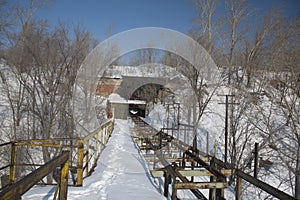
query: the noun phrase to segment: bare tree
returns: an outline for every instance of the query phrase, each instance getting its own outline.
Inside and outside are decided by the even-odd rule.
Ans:
[[[14,135],[13,140],[22,139],[17,127],[27,128],[27,139],[32,139],[36,138],[43,139],[49,139],[55,137],[74,137],[74,128],[73,109],[71,101],[73,94],[73,88],[78,70],[83,60],[91,49],[91,45],[93,41],[91,34],[76,26],[72,35],[66,25],[61,24],[51,32],[46,22],[34,19],[34,13],[43,5],[39,2],[31,1],[28,9],[21,7],[16,8],[20,23],[21,28],[12,29],[7,38],[9,41],[9,45],[4,51],[4,59],[6,64],[11,67],[16,84],[12,84],[2,75],[2,81],[5,85],[6,93],[12,113]],[[50,159],[51,151],[45,147],[43,149],[43,158],[46,163]],[[51,181],[50,177],[47,181]]]
[[[299,111],[300,107],[299,88],[300,84],[299,83],[299,56],[300,48],[299,44],[300,34],[299,30],[300,20],[299,15],[295,19],[282,21],[283,23],[276,27],[279,28],[274,32],[273,51],[269,55],[271,66],[274,76],[270,77],[275,81],[275,87],[270,88],[267,92],[268,95],[271,100],[276,103],[276,107],[280,109],[280,113],[279,114],[285,121],[283,125],[284,134],[275,134],[280,138],[283,136],[289,140],[274,138],[275,145],[282,162],[286,167],[287,170],[291,170],[295,177],[295,198],[300,199],[300,131],[300,127],[299,123],[300,119]]]
[[[276,17],[274,23],[270,25],[272,28],[267,37],[263,53],[263,59],[261,58],[260,62],[263,63],[264,68],[258,70],[252,82],[255,80],[255,86],[251,86],[254,92],[261,94],[259,102],[252,106],[254,116],[248,119],[255,128],[255,132],[260,134],[259,138],[264,139],[259,148],[264,149],[264,156],[269,158],[274,164],[271,171],[279,171],[271,175],[275,176],[285,188],[293,192],[296,198],[299,198],[299,119],[299,71],[299,24],[299,17],[288,19]]]
[[[20,136],[20,123],[25,111],[24,104],[25,98],[25,89],[21,83],[19,79],[20,72],[24,70],[30,66],[31,60],[29,54],[25,49],[26,41],[26,33],[30,26],[33,27],[31,21],[32,21],[32,17],[39,8],[43,6],[45,2],[41,1],[37,2],[33,0],[29,2],[29,7],[27,8],[20,6],[16,5],[12,10],[12,12],[9,16],[8,20],[16,23],[15,25],[20,24],[21,28],[20,33],[16,33],[13,27],[9,30],[5,31],[6,38],[5,39],[7,44],[5,48],[3,48],[2,56],[5,63],[6,64],[12,67],[12,70],[14,74],[14,77],[9,77],[16,80],[8,80],[2,73],[2,82],[4,86],[5,90],[4,91],[8,100],[10,108],[12,112],[12,121],[13,119],[12,133],[13,137],[10,138],[15,140],[20,139],[25,139]],[[10,20],[11,16],[15,19]],[[16,19],[19,19],[18,23]]]
[[[233,71],[233,67],[237,65],[235,55],[238,54],[238,48],[244,38],[247,31],[249,27],[245,26],[245,20],[250,16],[249,8],[245,0],[226,0],[225,2],[226,10],[226,14],[225,18],[219,20],[225,25],[220,26],[220,31],[219,36],[222,47],[223,54],[226,59],[226,64],[228,67],[228,84],[231,84],[232,80]]]
[[[147,48],[145,49],[140,49],[135,51],[133,55],[130,59],[130,63],[129,64],[134,66],[138,66],[143,64],[152,63],[158,63],[156,62],[160,61],[160,57],[159,50],[152,48]],[[148,45],[151,47],[151,44]]]
[[[193,34],[197,39],[198,42],[203,45],[203,46],[208,52],[211,56],[214,45],[213,34],[213,29],[214,21],[213,19],[218,2],[218,0],[193,0],[195,7],[197,16],[195,20],[196,24],[200,24],[200,31],[195,31],[197,35]],[[200,32],[200,34],[199,34],[196,32]]]
[[[8,27],[9,27],[11,22],[10,21],[8,15],[9,17],[9,12],[3,7],[6,5],[6,1],[5,0],[1,0],[0,3],[0,49],[4,43],[3,39],[4,41],[3,35],[5,35],[5,32]]]
[[[249,87],[251,86],[251,79],[256,70],[262,69],[261,65],[265,62],[263,57],[264,55],[263,51],[265,51],[267,47],[268,42],[267,41],[271,33],[278,23],[279,10],[278,9],[274,9],[269,12],[261,17],[259,17],[256,23],[256,28],[257,26],[254,37],[251,41],[249,38],[245,39],[244,49],[243,47],[242,50],[243,54],[241,59],[241,63],[243,67],[244,74],[242,76],[242,82],[245,77],[246,79],[246,86]]]

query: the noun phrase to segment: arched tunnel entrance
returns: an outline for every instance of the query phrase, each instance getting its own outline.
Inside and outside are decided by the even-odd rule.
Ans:
[[[170,92],[176,90],[175,85],[178,85],[178,81],[176,78],[171,80],[167,77],[151,77],[131,76],[121,75],[123,76],[116,81],[114,78],[106,77],[106,81],[101,81],[101,85],[97,86],[97,91],[100,96],[107,96],[107,102],[105,106],[106,108],[107,117],[109,118],[113,117],[117,119],[127,119],[128,115],[138,115],[142,117],[146,117],[149,113],[154,104],[158,103],[163,104],[167,99],[169,103],[172,96],[175,96],[173,92]]]
[[[163,85],[154,83],[150,83],[142,86],[135,90],[132,94],[130,98],[130,100],[134,100],[131,102],[146,102],[144,103],[133,103],[129,104],[129,113],[132,115],[137,115],[141,117],[145,117],[152,108],[154,104],[166,102],[164,101],[173,94],[170,89],[164,87]]]

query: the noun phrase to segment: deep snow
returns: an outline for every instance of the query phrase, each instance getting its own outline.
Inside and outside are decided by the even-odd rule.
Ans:
[[[146,162],[137,147],[130,132],[129,124],[127,120],[115,120],[115,127],[111,137],[108,142],[106,147],[99,158],[97,166],[94,173],[89,177],[85,179],[83,187],[69,187],[68,194],[68,200],[83,199],[95,200],[106,199],[114,200],[125,199],[141,199],[145,200],[147,199],[151,200],[156,199],[165,199],[164,195],[161,195],[158,188],[154,183],[147,166]],[[47,200],[53,199],[53,195],[56,187],[51,186],[39,187],[41,186],[36,186],[23,195],[23,199],[34,200],[41,200],[39,199]]]

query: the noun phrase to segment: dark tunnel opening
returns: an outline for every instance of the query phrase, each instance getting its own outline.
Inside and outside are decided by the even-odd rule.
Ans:
[[[133,103],[129,103],[129,114],[132,115],[139,116],[145,118],[149,113],[152,108],[153,108],[154,104],[161,103],[163,102],[170,92],[171,91],[163,86],[163,85],[151,83],[152,84],[147,84],[142,86],[135,90],[131,96],[130,101],[131,99]]]

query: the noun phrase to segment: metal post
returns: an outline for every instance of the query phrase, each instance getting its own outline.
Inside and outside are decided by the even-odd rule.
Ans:
[[[209,200],[216,200],[216,190],[215,188],[211,188],[210,190],[209,188]],[[214,159],[213,158],[210,162],[210,167],[213,168],[215,167]],[[214,176],[210,176],[210,182],[216,182],[216,177]]]
[[[182,167],[185,168],[186,164],[185,159],[186,155],[184,151],[183,153],[182,160]]]
[[[80,138],[78,141],[78,150],[77,167],[77,184],[75,185],[79,186],[82,186],[83,182],[83,163],[84,147],[83,142]]]
[[[216,157],[217,150],[216,147],[216,142],[215,140],[214,147],[214,152],[213,156]]]
[[[159,138],[160,140],[159,141],[159,146],[161,151],[162,147],[162,130],[159,134]]]
[[[98,137],[100,130],[96,135],[96,142],[95,146],[97,146],[95,148],[94,161],[93,165],[96,165],[97,159],[99,152],[97,151],[99,151],[98,147],[99,139],[99,135]]]
[[[224,161],[227,162],[228,160],[228,146],[229,124],[229,105],[232,105],[231,108],[233,112],[233,104],[238,104],[231,101],[231,103],[229,103],[229,97],[233,97],[235,95],[233,94],[227,94],[225,95],[217,95],[220,96],[225,96],[226,100],[225,98],[225,103],[218,103],[221,104],[225,104],[225,139],[224,143],[225,143]],[[235,163],[232,161],[235,159],[232,159],[231,163]]]
[[[195,168],[195,163],[194,159],[191,163],[191,170],[194,170]],[[194,176],[191,176],[191,182],[194,182]]]
[[[86,156],[85,154],[86,162],[86,170],[85,168],[86,172],[86,176],[89,176],[89,139],[86,144]]]
[[[180,104],[178,104],[178,110],[177,123],[177,127],[179,131],[180,117]]]
[[[172,123],[172,137],[174,137],[174,132],[175,126],[174,128],[174,123]],[[179,132],[177,132],[177,139],[179,139]]]
[[[184,134],[184,143],[187,144],[188,144],[187,141],[187,133],[186,128],[185,126],[183,130]]]
[[[10,184],[14,183],[16,171],[16,149],[17,147],[14,141],[13,143],[12,141],[11,146],[11,152],[10,167],[9,181],[9,185]]]
[[[255,144],[255,148],[254,155],[255,153],[254,164],[254,178],[257,178],[258,170],[258,145],[260,144],[256,143]]]
[[[103,139],[103,135],[102,137],[103,133],[103,129],[102,131],[99,137],[100,137],[99,146],[99,153],[103,152],[102,151]]]
[[[228,103],[229,105],[228,100],[228,95],[224,96],[226,97],[225,108],[226,108],[225,115],[225,158],[224,156],[225,163],[227,162],[227,158],[228,158],[227,154],[228,150]]]
[[[164,174],[164,181],[165,179],[164,186],[164,196],[167,197],[168,197],[169,191],[169,185],[171,181],[171,178],[169,174],[165,171]]]
[[[68,179],[69,163],[69,158],[61,167],[60,184],[60,189],[59,196],[59,200],[67,200],[68,184]],[[70,153],[68,151],[68,157],[70,157]]]
[[[172,192],[172,200],[177,200],[177,190],[175,186],[177,182],[178,183],[178,181],[176,179],[176,177],[173,177]]]
[[[169,126],[170,110],[168,109],[170,109],[169,106],[170,106],[168,103],[167,108],[167,128],[166,126],[167,130],[167,134],[169,134],[168,128]]]
[[[241,180],[242,181],[240,177],[238,175],[237,177],[236,192],[236,200],[241,200],[241,182],[242,184]]]
[[[207,130],[207,139],[206,143],[207,141],[206,147],[207,157],[209,154],[209,133]]]
[[[102,130],[103,138],[103,144],[106,144],[107,134],[107,128],[105,127],[103,127],[103,132]]]

